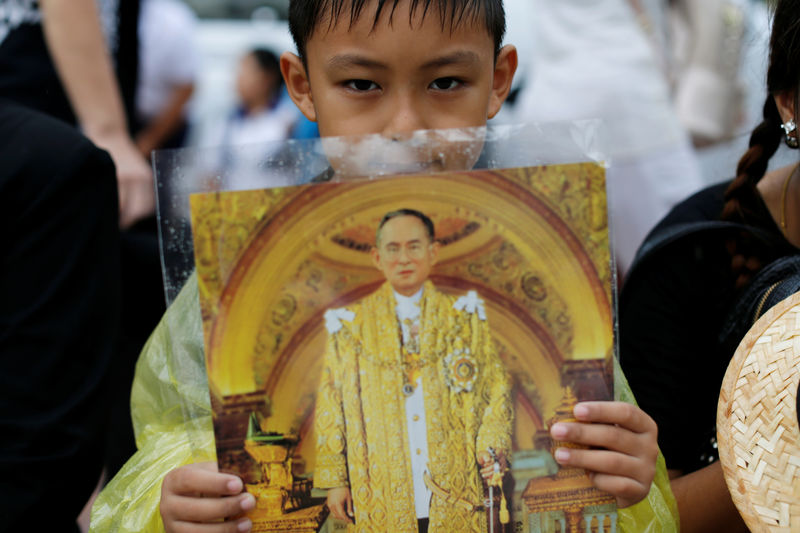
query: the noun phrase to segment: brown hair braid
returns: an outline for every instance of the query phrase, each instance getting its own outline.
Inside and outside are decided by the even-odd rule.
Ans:
[[[768,95],[763,108],[763,120],[754,130],[750,138],[749,147],[738,163],[736,177],[725,192],[725,202],[720,219],[764,227],[771,223],[758,217],[759,194],[756,186],[766,172],[770,158],[776,153],[784,134],[780,128],[782,121],[774,100],[776,93],[794,93],[796,103],[800,81],[800,0],[779,0],[775,5],[770,46],[770,58],[767,76],[767,87]],[[743,234],[740,239],[727,243],[732,257],[732,267],[737,287],[742,285],[775,253],[755,243],[753,239]]]
[[[772,95],[768,95],[763,108],[763,120],[753,131],[750,138],[749,147],[737,165],[736,177],[727,189],[724,196],[726,201],[720,218],[724,220],[748,223],[758,222],[754,219],[758,192],[756,186],[765,173],[770,159],[778,149],[782,138],[781,121],[777,108]]]

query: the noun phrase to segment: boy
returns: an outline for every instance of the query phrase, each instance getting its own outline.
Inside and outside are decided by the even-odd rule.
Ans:
[[[406,139],[414,130],[482,126],[499,111],[510,89],[518,58],[512,46],[500,47],[505,27],[502,0],[291,0],[290,25],[300,56],[285,53],[280,64],[291,97],[306,117],[317,122],[322,136],[379,133],[390,139]],[[558,449],[556,459],[560,464],[581,467],[593,472],[594,485],[615,495],[620,508],[629,506],[647,497],[656,471],[656,426],[646,414],[632,405],[620,402],[593,402],[576,405],[575,414],[580,423],[553,425],[552,437],[600,449]],[[215,463],[185,465],[168,472],[161,488],[160,517],[167,532],[194,531],[222,532],[250,530],[251,522],[240,514],[255,507],[254,497],[244,492],[240,478],[216,472]],[[348,491],[331,491],[327,502],[334,517],[348,521],[352,515]],[[168,460],[156,456],[159,464],[171,468],[180,462],[197,462],[202,453],[186,458],[175,452],[178,447],[164,452]],[[154,348],[147,347],[137,373],[166,374],[152,364]],[[94,521],[110,515],[122,525],[118,511],[105,509],[103,495],[95,506]],[[165,352],[171,351],[169,343],[181,344],[164,333],[164,323],[155,331],[153,345],[164,338]],[[140,448],[148,446],[147,438],[158,434],[154,423],[140,430]],[[194,339],[197,352],[202,353],[201,340]],[[208,406],[202,405],[198,410],[208,417]],[[145,523],[150,526],[159,519],[153,515]],[[478,458],[490,468],[488,457]],[[206,460],[213,458],[213,452],[207,451]],[[138,489],[127,487],[128,494]],[[207,436],[209,450],[214,448]]]

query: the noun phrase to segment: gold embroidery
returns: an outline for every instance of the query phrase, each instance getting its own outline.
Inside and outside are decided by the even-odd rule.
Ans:
[[[394,294],[388,283],[369,296],[349,307],[356,317],[329,338],[316,406],[317,460],[313,481],[319,489],[350,485],[357,522],[350,530],[361,532],[373,531],[416,532],[417,525],[410,460],[412,452],[408,444],[404,397],[399,392],[410,375],[405,374],[408,366],[423,379],[430,475],[439,487],[468,501],[483,501],[483,487],[475,454],[490,447],[509,455],[513,415],[508,376],[494,349],[487,322],[478,318],[477,314],[453,309],[455,298],[440,293],[427,281],[420,304],[419,355],[414,359],[401,345],[400,325],[396,319]],[[485,512],[453,507],[434,493],[430,508],[431,531],[484,532],[487,528]],[[469,355],[470,361],[456,365],[455,372],[465,381],[473,380],[470,390],[456,390],[448,384],[445,356],[458,350]]]

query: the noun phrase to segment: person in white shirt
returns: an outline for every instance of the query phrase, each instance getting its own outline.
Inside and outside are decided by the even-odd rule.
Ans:
[[[236,78],[237,106],[220,127],[209,135],[209,145],[219,147],[219,156],[215,173],[226,176],[227,189],[255,188],[265,186],[262,162],[271,154],[270,150],[280,150],[280,141],[290,138],[293,129],[301,116],[299,110],[285,94],[283,81],[277,56],[267,48],[255,48],[244,55],[240,61]]]
[[[136,114],[138,130],[135,137],[136,145],[145,157],[149,157],[153,150],[163,148],[177,148],[183,145],[187,130],[188,105],[195,88],[200,59],[196,39],[196,16],[184,2],[177,0],[142,0],[139,18],[139,68],[136,98]]]

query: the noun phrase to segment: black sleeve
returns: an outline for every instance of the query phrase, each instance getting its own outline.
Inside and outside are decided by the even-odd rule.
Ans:
[[[721,355],[716,342],[718,330],[730,295],[729,260],[722,242],[693,238],[677,243],[659,251],[635,267],[622,291],[619,310],[620,358],[621,365],[640,406],[656,421],[659,431],[659,445],[665,457],[668,468],[692,471],[704,466],[701,456],[706,455],[715,432],[717,398],[728,359]]]
[[[0,248],[0,473],[0,531],[28,531],[32,520],[37,531],[75,531],[75,520],[99,478],[106,413],[106,378],[119,316],[118,205],[114,165],[107,153],[96,148],[73,128],[52,118],[0,101]]]

